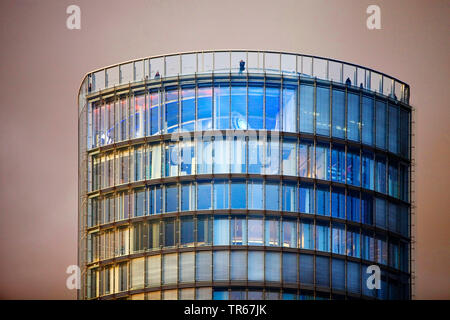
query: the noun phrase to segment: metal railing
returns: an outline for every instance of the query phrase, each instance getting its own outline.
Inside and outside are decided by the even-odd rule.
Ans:
[[[85,75],[80,90],[80,95],[83,87],[87,92],[94,92],[125,84],[146,80],[175,77],[187,75],[211,73],[259,73],[295,75],[316,78],[359,87],[388,96],[409,104],[409,86],[405,83],[387,75],[365,67],[332,59],[300,54],[269,51],[235,50],[218,50],[216,51],[205,51],[170,54],[151,57],[129,61],[95,70]]]

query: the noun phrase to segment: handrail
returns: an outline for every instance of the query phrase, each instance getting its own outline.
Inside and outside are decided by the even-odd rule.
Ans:
[[[94,70],[85,74],[79,88],[79,97],[84,84],[86,91],[94,92],[123,84],[155,78],[156,72],[159,72],[161,78],[166,77],[188,75],[211,72],[215,72],[246,73],[249,69],[254,73],[290,74],[308,76],[340,83],[350,83],[378,93],[397,98],[402,102],[409,103],[409,85],[395,78],[372,69],[338,60],[316,56],[288,52],[248,50],[239,49],[237,50],[211,50],[174,53],[154,56],[126,61]],[[242,69],[239,63],[241,60],[245,62]]]

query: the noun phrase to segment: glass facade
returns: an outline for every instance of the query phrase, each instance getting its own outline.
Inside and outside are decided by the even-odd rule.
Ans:
[[[80,90],[80,160],[80,264],[84,270],[79,298],[182,299],[292,299],[353,298],[410,299],[410,126],[409,87],[399,82],[388,89],[389,77],[357,66],[313,57],[275,53],[237,51],[233,52],[206,52],[151,58],[133,62],[133,68],[123,65],[88,74]],[[367,266],[378,264],[382,271],[382,290],[369,290],[365,284]]]

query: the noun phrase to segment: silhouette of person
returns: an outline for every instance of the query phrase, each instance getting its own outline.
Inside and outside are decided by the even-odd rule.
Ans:
[[[242,73],[245,69],[245,61],[241,60],[240,59],[239,68],[239,73]]]

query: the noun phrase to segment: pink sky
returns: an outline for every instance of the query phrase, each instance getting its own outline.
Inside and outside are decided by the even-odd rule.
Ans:
[[[242,1],[181,0],[123,1],[1,0],[0,5],[1,72],[0,143],[0,299],[72,299],[77,295],[65,287],[67,266],[77,262],[77,94],[79,85],[85,73],[93,69],[127,60],[153,55],[184,51],[214,49],[248,49],[290,51],[339,59],[375,69],[403,80],[411,85],[411,103],[416,109],[416,135],[417,263],[416,298],[450,298],[449,186],[450,182],[449,157],[449,32],[450,3],[446,1],[424,1],[408,0],[386,1],[345,0],[333,1]],[[382,29],[370,31],[366,27],[366,7],[371,4],[380,5]],[[67,30],[66,25],[66,7],[75,3],[81,7],[81,30]]]

